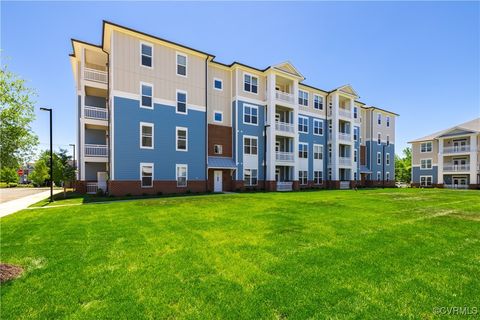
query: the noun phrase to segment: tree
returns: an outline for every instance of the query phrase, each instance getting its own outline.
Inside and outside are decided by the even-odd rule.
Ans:
[[[411,153],[411,149],[407,147],[403,151],[403,153],[404,157],[402,158],[396,155],[395,158],[395,175],[397,180],[405,183],[409,183],[411,180],[411,161],[412,157]]]
[[[57,156],[58,158],[56,163],[59,165],[57,169],[59,172],[58,174],[63,185],[64,191],[64,198],[66,198],[66,183],[69,182],[73,181],[75,178],[75,168],[69,163],[72,157],[67,155],[67,150],[61,149],[60,148],[60,152],[58,152]]]
[[[44,160],[40,159],[35,162],[35,163],[33,171],[29,174],[29,180],[31,180],[36,186],[40,186],[44,185],[46,180],[49,179],[49,169]]]
[[[2,182],[6,182],[7,184],[14,183],[18,182],[18,176],[16,170],[12,168],[7,168],[5,167],[0,170],[0,179]]]
[[[33,149],[38,143],[38,138],[32,131],[30,124],[35,118],[33,97],[35,96],[34,91],[26,86],[25,81],[14,74],[8,71],[6,66],[2,66],[0,70],[0,163],[5,167],[15,168],[32,154]]]

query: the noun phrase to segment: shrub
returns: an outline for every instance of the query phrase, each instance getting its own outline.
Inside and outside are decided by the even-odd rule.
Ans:
[[[158,193],[157,191],[157,196],[162,196],[163,194],[160,190]]]
[[[0,179],[2,182],[6,182],[8,185],[18,182],[18,176],[16,170],[13,168],[2,168],[0,171]]]
[[[99,188],[98,187],[96,194],[98,196],[103,196],[104,194],[104,193],[103,189]]]

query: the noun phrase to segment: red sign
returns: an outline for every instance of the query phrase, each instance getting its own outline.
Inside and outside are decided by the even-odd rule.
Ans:
[[[18,175],[21,176],[23,175],[23,170],[22,169],[18,169],[17,172]]]

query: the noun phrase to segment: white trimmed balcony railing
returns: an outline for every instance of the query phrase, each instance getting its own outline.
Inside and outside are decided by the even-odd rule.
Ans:
[[[339,132],[338,137],[339,135],[339,140],[346,141],[350,142],[351,140],[351,135],[352,134],[348,133]]]
[[[444,184],[444,188],[455,189],[468,189],[469,185],[467,184]]]
[[[475,150],[469,145],[464,145],[466,146],[458,146],[444,147],[443,149],[443,153],[465,153],[470,152]]]
[[[352,115],[350,110],[339,108],[338,112],[339,116],[350,118],[351,116]]]
[[[277,121],[275,124],[275,129],[278,131],[290,133],[294,133],[294,125],[290,123],[281,122]]]
[[[338,163],[339,165],[343,165],[350,166],[352,163],[352,158],[350,157],[339,157],[338,159]]]
[[[108,120],[108,112],[106,108],[102,108],[90,106],[84,106],[84,116],[85,118],[101,120]]]
[[[285,152],[277,151],[276,154],[276,160],[278,161],[282,161],[293,162],[294,160],[294,153],[292,152]]]
[[[291,182],[283,182],[277,181],[276,184],[277,185],[276,187],[277,191],[292,191],[293,188],[292,187],[293,183]]]
[[[444,164],[443,171],[446,172],[455,172],[470,171],[470,164],[459,165],[451,164]]]
[[[86,193],[89,194],[96,194],[98,190],[98,183],[96,182],[87,182],[86,185]]]
[[[87,80],[95,82],[103,83],[107,84],[108,76],[106,71],[96,69],[88,68],[84,68],[84,79]]]
[[[277,90],[275,96],[277,100],[285,101],[290,103],[294,103],[294,95],[289,93],[284,92]]]
[[[85,144],[85,156],[96,157],[107,157],[108,155],[108,147],[107,145],[89,144]]]

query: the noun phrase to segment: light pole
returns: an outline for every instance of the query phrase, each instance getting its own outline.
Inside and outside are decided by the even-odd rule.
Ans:
[[[53,143],[52,136],[52,109],[50,108],[40,108],[40,110],[49,112],[50,124],[50,202],[53,202],[53,152],[52,147]]]
[[[73,166],[75,174],[75,181],[77,177],[76,174],[76,165],[75,150],[75,144],[70,144],[68,145],[73,147]],[[75,189],[76,180],[74,183],[74,191]]]

